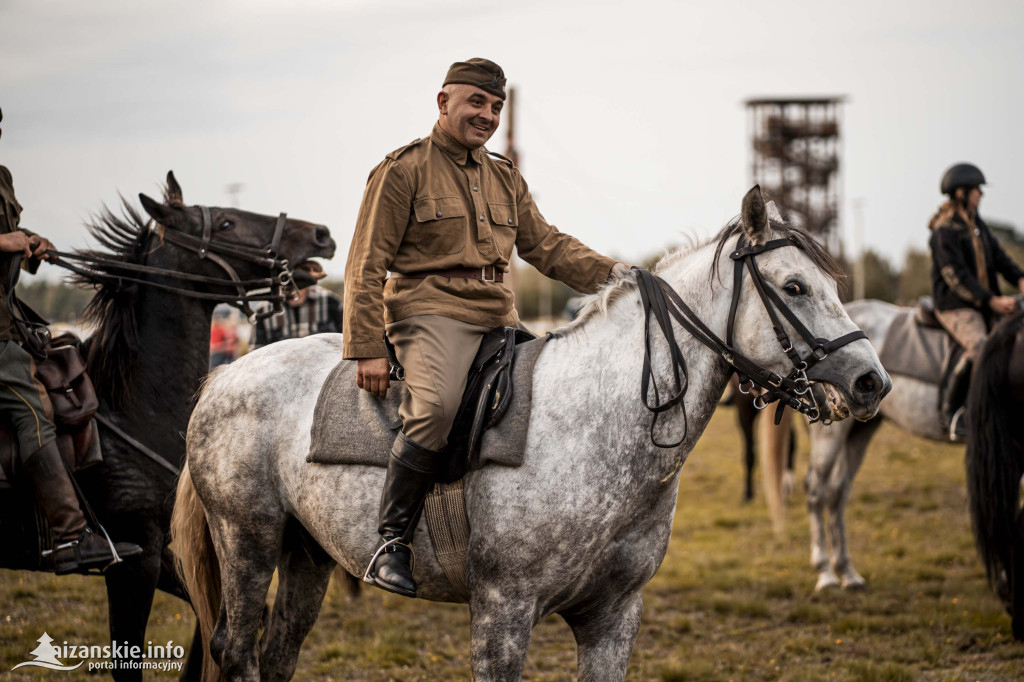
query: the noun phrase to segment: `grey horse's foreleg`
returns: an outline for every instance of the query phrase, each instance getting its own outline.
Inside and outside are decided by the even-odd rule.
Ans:
[[[260,669],[263,682],[289,681],[294,673],[301,645],[316,621],[336,562],[295,522],[285,535],[295,541],[286,541],[286,548],[278,567],[279,582],[269,623],[261,640]]]
[[[841,580],[841,584],[844,589],[863,589],[866,581],[853,567],[848,548],[845,526],[845,511],[854,479],[865,458],[867,447],[871,438],[882,422],[879,418],[866,423],[855,422],[851,426],[842,458],[833,469],[828,486],[829,499],[828,504],[830,518],[829,529],[833,557],[832,568]]]
[[[536,618],[535,601],[528,596],[523,594],[519,586],[476,585],[471,590],[470,604],[471,622],[471,661],[474,682],[516,681],[521,679],[534,623]]]
[[[581,682],[617,682],[625,679],[628,665],[641,622],[642,593],[638,590],[613,603],[579,613],[564,616],[572,629],[577,643],[578,677]]]
[[[827,483],[831,480],[832,472],[845,447],[850,428],[848,420],[828,426],[811,425],[811,452],[807,475],[805,481],[811,540],[811,564],[819,576],[814,591],[819,591],[840,585],[840,580],[831,567],[826,535],[824,512],[829,496]]]
[[[258,633],[263,620],[266,596],[281,553],[281,539],[285,519],[268,519],[253,515],[245,519],[244,524],[238,520],[229,522],[208,512],[210,530],[222,572],[222,606],[211,644],[211,653],[220,665],[223,680],[259,682]]]

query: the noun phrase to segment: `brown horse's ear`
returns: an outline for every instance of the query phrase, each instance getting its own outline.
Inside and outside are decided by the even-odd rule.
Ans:
[[[767,210],[759,185],[755,185],[743,198],[741,214],[741,221],[744,233],[751,244],[761,244],[767,242],[770,231]]]
[[[172,171],[168,171],[164,195],[166,205],[184,205],[182,190]]]
[[[167,226],[171,226],[183,228],[188,221],[188,217],[183,206],[178,204],[165,205],[158,202],[144,194],[140,192],[139,199],[143,207],[150,216],[158,223]]]

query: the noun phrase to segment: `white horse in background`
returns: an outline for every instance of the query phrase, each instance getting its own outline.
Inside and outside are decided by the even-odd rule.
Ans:
[[[641,591],[663,561],[669,540],[682,466],[710,419],[730,375],[731,366],[675,323],[673,329],[687,367],[688,387],[681,406],[662,415],[655,435],[661,443],[682,441],[677,447],[659,448],[651,443],[652,414],[642,405],[638,389],[644,359],[645,321],[635,273],[591,296],[578,319],[548,340],[535,365],[525,461],[518,469],[492,465],[465,475],[464,484],[469,523],[468,568],[472,673],[477,680],[520,680],[534,624],[556,612],[568,622],[578,645],[578,677],[588,680],[623,680],[641,621]],[[180,479],[173,534],[210,656],[229,680],[290,679],[302,642],[314,623],[335,562],[354,575],[361,575],[378,542],[376,528],[383,467],[307,464],[314,405],[324,380],[342,356],[340,335],[321,335],[270,345],[212,374],[199,400],[187,433],[188,470]],[[766,282],[817,336],[834,339],[856,330],[837,297],[834,262],[805,232],[772,220],[757,187],[745,197],[742,215],[713,240],[663,258],[655,270],[709,328],[723,335],[729,315],[733,283],[729,254],[742,234],[754,245],[785,236],[794,245],[760,253],[756,263]],[[815,367],[823,417],[871,419],[890,385],[872,347],[863,339],[844,346]],[[736,312],[735,350],[784,377],[792,366],[771,332],[770,319],[747,274]],[[415,578],[420,598],[459,601],[436,559],[429,534],[422,526],[415,536]],[[662,389],[673,384],[666,339],[651,327],[653,373]],[[261,642],[259,634],[265,598],[276,567],[280,576],[277,596]],[[376,400],[352,382],[350,401]],[[794,335],[802,356],[811,350]]]
[[[862,464],[871,439],[884,419],[890,420],[903,430],[930,440],[948,442],[948,432],[940,426],[939,386],[906,376],[892,375],[892,394],[882,404],[878,418],[865,422],[844,421],[829,425],[819,423],[809,424],[811,451],[805,483],[810,524],[810,562],[818,575],[815,591],[838,587],[845,589],[862,589],[866,582],[853,565],[848,546],[845,524],[845,512],[853,482]],[[765,495],[776,531],[782,530],[785,522],[785,511],[780,490],[782,459],[787,451],[792,413],[788,409],[778,427],[770,420],[761,420],[760,439],[764,462]],[[848,303],[846,309],[854,323],[864,331],[875,348],[881,350],[887,331],[897,316],[908,309],[877,300],[861,300]]]

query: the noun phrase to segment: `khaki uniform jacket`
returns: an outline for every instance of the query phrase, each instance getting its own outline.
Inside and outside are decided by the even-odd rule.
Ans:
[[[517,323],[513,292],[500,283],[432,275],[425,278],[386,278],[387,272],[406,274],[439,269],[497,267],[507,271],[513,248],[540,272],[587,294],[595,291],[608,280],[614,260],[601,255],[547,223],[535,205],[523,177],[508,159],[491,157],[483,147],[469,151],[436,125],[430,136],[392,152],[371,172],[363,198],[346,266],[345,279],[344,358],[385,358],[384,325],[415,315],[434,314],[489,328]]]
[[[20,229],[30,236],[36,236],[30,231],[19,227],[20,216],[22,208],[15,198],[11,172],[5,167],[0,165],[0,234],[7,234]],[[7,286],[13,261],[13,254],[0,252],[0,341],[6,341],[20,338],[12,321],[7,300]],[[22,269],[34,273],[38,266],[38,260],[22,259]]]

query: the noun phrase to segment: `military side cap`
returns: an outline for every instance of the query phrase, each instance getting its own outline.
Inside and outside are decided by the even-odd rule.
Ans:
[[[451,65],[445,78],[443,85],[454,84],[467,84],[475,86],[504,100],[506,96],[504,88],[506,81],[502,68],[490,60],[479,58],[474,58],[463,62],[457,62]]]

